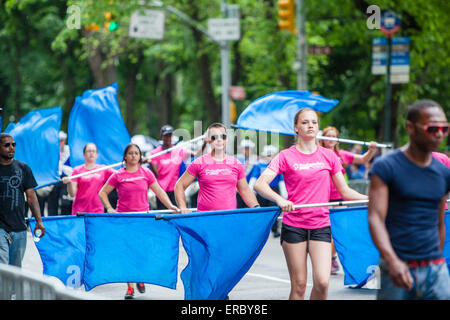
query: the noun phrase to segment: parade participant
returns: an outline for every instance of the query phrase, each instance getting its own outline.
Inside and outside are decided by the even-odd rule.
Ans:
[[[226,128],[223,124],[217,123],[210,125],[206,133],[205,142],[210,145],[211,151],[198,158],[191,163],[177,182],[175,188],[175,195],[178,206],[183,213],[190,212],[186,207],[185,189],[198,177],[199,191],[197,203],[197,211],[221,210],[236,209],[236,188],[244,201],[248,207],[259,207],[256,197],[249,187],[245,176],[245,172],[242,164],[236,158],[226,154],[226,143],[227,139]]]
[[[109,177],[114,171],[113,169],[109,169],[72,179],[69,177],[62,177],[63,184],[67,184],[69,195],[74,198],[72,209],[72,215],[75,215],[80,212],[87,213],[104,213],[104,207],[98,195],[99,192]],[[73,176],[106,166],[102,165],[96,164],[96,160],[98,156],[97,146],[93,143],[87,143],[83,150],[83,155],[85,159],[85,163],[74,168],[72,174]]]
[[[369,149],[366,153],[362,155],[353,153],[339,148],[339,142],[335,141],[327,140],[321,140],[320,145],[328,149],[333,150],[338,157],[341,163],[343,168],[341,173],[345,176],[346,172],[345,168],[349,165],[358,165],[367,163],[375,156],[377,149],[375,141],[370,143]],[[339,270],[338,258],[336,250],[332,240],[332,253],[331,270],[331,274],[336,275]],[[334,126],[330,126],[325,128],[322,132],[322,136],[326,137],[339,138],[339,131]],[[331,202],[343,201],[333,182],[331,181],[330,203]]]
[[[173,203],[175,203],[174,187],[179,177],[180,167],[183,163],[183,160],[186,160],[191,153],[181,148],[178,148],[154,158],[150,159],[150,168],[155,175],[160,186],[166,192]],[[160,134],[161,132],[162,145],[154,149],[149,154],[153,155],[169,148],[173,147],[172,140],[173,132],[174,130],[172,126],[168,125],[164,125],[161,129]],[[157,209],[164,209],[165,207],[163,203],[157,198]]]
[[[380,253],[380,262],[381,286],[377,298],[381,300],[440,299],[450,299],[450,280],[447,265],[442,252],[445,239],[444,206],[450,187],[450,169],[434,158],[432,154],[439,146],[449,131],[449,124],[443,111],[439,104],[430,100],[419,100],[409,107],[406,116],[406,128],[410,141],[404,146],[375,161],[370,171],[369,206],[369,228],[374,243]]]
[[[39,229],[41,233],[41,238],[45,233],[45,229],[43,225],[38,201],[34,189],[37,185],[36,181],[30,168],[26,163],[14,159],[16,143],[11,135],[5,133],[1,133],[0,140],[0,240],[0,263],[21,267],[26,248],[27,239],[26,210],[25,199],[32,213],[36,220],[36,226],[33,231],[34,235]]]
[[[147,168],[141,166],[142,162],[142,154],[140,149],[136,144],[130,143],[125,149],[123,159],[125,163],[125,167],[118,170],[111,175],[98,194],[108,213],[116,213],[145,212],[149,210],[148,189],[150,188],[167,208],[174,211],[178,211],[178,209],[170,200],[168,196],[158,183],[153,173]],[[115,189],[117,189],[118,196],[117,209],[113,208],[108,198],[108,194]],[[132,299],[134,295],[133,283],[128,283],[128,288],[124,299]],[[140,293],[145,293],[145,287],[143,283],[138,283],[137,288]]]
[[[316,136],[319,130],[319,121],[316,112],[309,108],[301,109],[295,116],[294,128],[298,138],[296,145],[281,151],[271,162],[255,184],[255,190],[263,196],[276,202],[283,212],[281,236],[281,243],[285,256],[289,272],[291,283],[290,299],[304,299],[307,281],[307,255],[310,255],[313,271],[313,286],[310,299],[327,299],[330,274],[331,248],[331,237],[329,211],[327,207],[322,207],[294,209],[294,205],[317,203],[327,203],[330,198],[331,179],[344,200],[364,200],[368,198],[348,187],[342,173],[342,166],[336,154],[330,150],[319,146],[316,141]],[[270,188],[270,182],[279,174],[283,174],[289,198],[284,198]]]

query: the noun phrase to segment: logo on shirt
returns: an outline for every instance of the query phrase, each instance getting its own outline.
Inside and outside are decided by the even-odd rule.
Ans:
[[[125,178],[120,181],[123,182],[127,182],[139,180],[144,179],[146,178],[141,176],[139,177]]]
[[[230,169],[206,169],[205,174],[208,175],[228,175],[232,174],[232,170]]]
[[[309,170],[315,168],[319,168],[324,167],[324,163],[320,162],[316,162],[312,163],[294,163],[293,166],[294,170]]]

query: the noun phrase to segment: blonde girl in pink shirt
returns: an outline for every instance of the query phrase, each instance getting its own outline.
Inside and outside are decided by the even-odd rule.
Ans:
[[[125,163],[125,167],[120,169],[111,175],[108,180],[99,192],[99,196],[108,213],[123,212],[127,213],[132,212],[144,212],[149,210],[148,192],[149,187],[167,208],[172,210],[178,213],[178,208],[173,204],[165,191],[161,188],[152,172],[147,168],[141,166],[142,162],[142,154],[140,149],[136,144],[130,143],[125,149],[123,159]],[[117,209],[113,208],[108,198],[108,194],[115,189],[117,189],[118,196]],[[124,299],[132,299],[134,295],[133,283],[128,283],[128,288]],[[145,287],[143,283],[138,283],[137,288],[141,293],[145,293]]]
[[[313,287],[311,292],[310,299],[327,299],[330,272],[331,250],[331,236],[329,212],[327,207],[306,208],[294,209],[294,205],[317,203],[325,203],[329,201],[331,180],[334,182],[342,198],[346,200],[366,200],[367,196],[363,195],[348,187],[342,172],[342,165],[334,152],[318,145],[316,141],[316,136],[319,130],[319,121],[316,112],[309,108],[301,109],[295,116],[294,123],[294,129],[298,136],[297,144],[280,152],[271,162],[268,167],[257,180],[254,189],[263,196],[275,202],[283,212],[281,243],[284,252],[291,281],[291,289],[289,299],[304,299],[307,281],[307,255],[310,255],[313,271]],[[288,195],[287,200],[272,190],[269,184],[279,173],[283,174]]]
[[[226,128],[223,124],[215,123],[209,126],[206,134],[205,141],[211,148],[211,152],[199,157],[190,164],[185,172],[176,183],[174,191],[177,203],[181,211],[184,213],[191,211],[186,208],[185,189],[198,178],[199,185],[199,191],[197,205],[197,211],[225,210],[236,209],[236,188],[248,207],[259,207],[256,197],[248,185],[245,175],[245,171],[243,166],[236,158],[226,154],[226,147],[227,139]]]

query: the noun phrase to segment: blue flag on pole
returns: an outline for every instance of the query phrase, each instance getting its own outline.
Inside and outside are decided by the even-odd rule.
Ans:
[[[188,254],[189,262],[181,274],[184,287],[186,300],[207,300],[212,299],[223,300],[232,289],[249,270],[267,241],[272,226],[281,211],[277,206],[257,209],[245,209],[221,211],[201,212],[191,214],[173,215],[167,217],[178,229],[182,238],[183,246]]]
[[[325,113],[331,111],[340,101],[326,98],[319,95],[312,94],[308,91],[300,91],[290,90],[273,93],[263,96],[250,103],[244,111],[239,116],[236,123],[236,127],[242,129],[249,129],[259,131],[274,132],[289,135],[296,135],[294,128],[294,117],[297,112],[302,109],[308,107],[316,111]]]
[[[44,217],[42,218],[45,229],[45,235],[41,238],[39,242],[35,242],[43,264],[43,274],[56,277],[69,287],[78,288],[83,284],[84,274],[85,250],[86,246],[85,241],[85,226],[83,217],[71,216],[59,216],[55,217]],[[29,218],[30,230],[34,230],[36,223],[35,218]]]
[[[177,277],[179,234],[174,226],[163,220],[155,220],[155,214],[85,214],[86,236],[86,247],[85,284],[86,290],[90,290],[96,286],[107,283],[124,282],[134,283],[139,282],[155,284],[172,289],[176,288]]]
[[[378,265],[379,257],[379,253],[373,242],[369,231],[368,218],[368,212],[367,207],[352,207],[354,208],[336,209],[330,209],[331,230],[336,249],[345,274],[344,281],[344,285],[354,285],[357,287],[362,287],[372,275]]]
[[[17,143],[15,151],[15,159],[23,161],[29,165],[39,186],[50,184],[60,181],[58,171],[60,150],[59,152],[59,133],[61,125],[62,110],[59,106],[52,108],[48,108],[35,110],[30,112],[26,115],[17,123],[10,123],[4,131],[10,134]]]
[[[443,250],[443,255],[446,260],[447,265],[450,273],[450,210],[447,210],[445,216],[446,236],[444,245]]]
[[[70,159],[70,163],[72,167],[79,165],[84,163],[83,148],[87,143],[92,142],[96,144],[98,149],[98,154],[97,163],[108,165],[123,161],[123,153],[127,144],[131,142],[131,139],[122,118],[117,97],[117,91],[118,87],[117,83],[113,83],[112,85],[101,89],[85,91],[81,97],[76,97],[75,103],[69,116],[68,133],[68,142],[71,152]]]

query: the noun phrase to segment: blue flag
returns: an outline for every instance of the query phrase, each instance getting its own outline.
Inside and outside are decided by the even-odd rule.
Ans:
[[[443,255],[446,260],[447,265],[450,273],[450,210],[447,210],[445,216],[446,236],[443,249]]]
[[[69,287],[78,288],[83,284],[84,274],[85,250],[86,246],[85,241],[85,226],[83,217],[71,216],[59,216],[55,217],[43,217],[42,219],[45,229],[45,235],[41,238],[39,242],[35,242],[43,264],[43,274],[56,277]],[[30,230],[34,230],[36,223],[35,218],[29,218]]]
[[[294,128],[294,117],[297,112],[302,109],[308,107],[316,111],[323,112],[329,112],[340,102],[337,100],[325,98],[319,95],[312,94],[308,91],[300,91],[290,90],[273,93],[263,96],[250,103],[244,111],[240,115],[237,120],[236,127],[242,129],[249,129],[259,131],[274,132],[287,135],[296,135]]]
[[[62,110],[59,106],[52,108],[48,108],[35,110],[30,112],[26,115],[17,123],[10,123],[6,128],[5,132],[10,134],[17,143],[15,151],[15,159],[23,161],[29,165],[39,186],[50,184],[60,181],[58,171],[60,151],[59,150],[59,133],[61,125]]]
[[[122,118],[117,97],[117,83],[113,83],[112,85],[101,89],[85,91],[81,97],[77,97],[69,117],[68,132],[68,142],[71,152],[70,159],[70,163],[72,167],[79,165],[84,163],[83,150],[84,146],[89,142],[96,143],[98,150],[98,154],[97,163],[108,165],[123,161],[123,153],[127,144],[131,142],[131,139]]]
[[[232,289],[249,270],[267,241],[272,226],[280,211],[279,207],[268,207],[268,208],[202,212],[190,214],[168,216],[169,221],[175,225],[180,233],[184,247],[188,255],[189,263],[180,275],[184,286],[186,300],[206,300],[210,299],[223,300]]]
[[[155,220],[155,214],[115,214],[85,214],[86,234],[86,247],[85,284],[86,290],[90,290],[96,286],[107,283],[124,282],[139,282],[155,284],[176,290],[178,259],[179,234],[175,227],[163,220]]]
[[[352,207],[354,208],[336,209],[330,209],[331,230],[336,249],[345,274],[344,281],[344,285],[354,285],[357,287],[362,287],[372,275],[378,265],[379,257],[379,253],[373,242],[369,231],[368,218],[368,212],[367,207]]]

